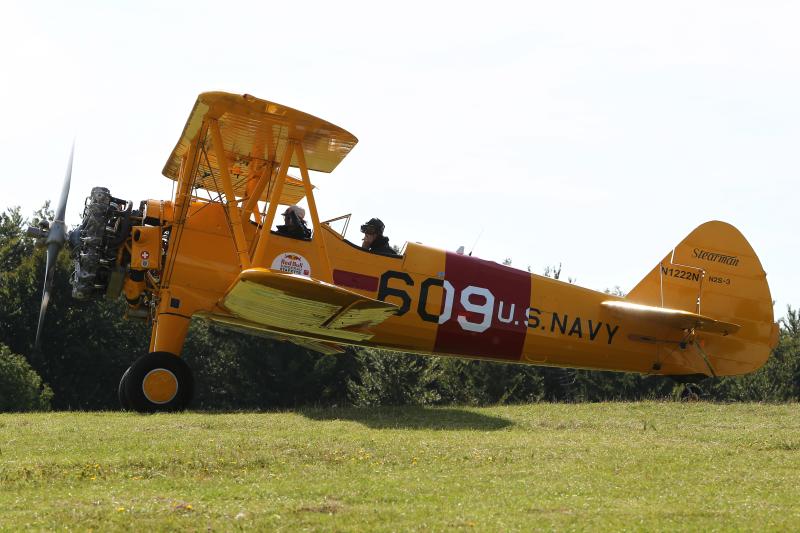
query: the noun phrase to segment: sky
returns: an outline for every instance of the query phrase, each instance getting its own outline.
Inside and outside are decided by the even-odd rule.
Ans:
[[[562,275],[587,288],[629,290],[696,226],[711,219],[735,224],[753,246],[766,270],[778,318],[785,315],[786,305],[800,306],[799,240],[796,228],[800,163],[800,5],[794,2],[680,1],[655,3],[634,1],[426,2],[193,2],[4,2],[0,28],[0,100],[5,104],[0,139],[3,194],[0,209],[19,204],[25,214],[58,197],[72,140],[77,142],[67,224],[78,224],[84,199],[93,186],[107,186],[114,196],[130,199],[170,198],[173,182],[160,175],[199,92],[215,90],[250,94],[299,109],[343,127],[358,137],[360,142],[332,174],[312,175],[322,219],[353,213],[348,238],[359,241],[358,226],[372,216],[382,218],[392,243],[419,242],[453,251],[463,245],[475,255],[541,273],[548,266],[562,264]]]

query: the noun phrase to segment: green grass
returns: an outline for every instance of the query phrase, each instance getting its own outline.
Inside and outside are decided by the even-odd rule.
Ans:
[[[338,530],[342,531],[455,530],[493,531],[566,530],[800,530],[800,417],[797,405],[678,403],[609,403],[570,405],[545,404],[481,409],[461,408],[329,409],[268,413],[219,414],[197,413],[145,416],[127,413],[0,414],[0,529],[148,530]]]

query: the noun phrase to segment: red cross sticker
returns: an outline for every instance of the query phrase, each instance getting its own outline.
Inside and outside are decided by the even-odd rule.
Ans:
[[[149,252],[145,250],[146,251],[142,251],[140,255],[141,257],[141,259],[145,260],[149,259]]]

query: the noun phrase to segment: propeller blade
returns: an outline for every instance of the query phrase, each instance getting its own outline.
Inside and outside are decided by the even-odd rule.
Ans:
[[[67,238],[66,227],[64,220],[70,186],[74,154],[74,142],[73,142],[66,173],[59,202],[56,209],[53,222],[50,226],[46,239],[47,251],[45,277],[34,348],[37,352],[40,348],[45,316],[49,302],[58,255]]]
[[[45,277],[36,335],[34,348],[38,351],[41,344],[41,335],[43,328],[45,315],[49,302],[53,281],[55,269],[55,264],[62,245],[56,242],[48,243],[47,251]]]
[[[71,176],[73,164],[74,150],[74,140],[73,143],[70,155],[66,173],[59,202],[56,210],[54,220],[64,222],[65,213],[71,182]]]

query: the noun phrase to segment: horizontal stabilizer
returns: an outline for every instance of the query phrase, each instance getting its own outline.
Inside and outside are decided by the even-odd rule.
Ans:
[[[361,341],[371,338],[374,334],[371,329],[396,313],[397,305],[372,299],[340,287],[307,277],[273,271],[261,268],[245,269],[222,301],[224,307],[236,316],[277,331],[320,339]]]
[[[667,327],[683,330],[693,330],[724,335],[734,334],[740,329],[739,325],[721,321],[702,315],[681,310],[637,304],[624,301],[605,301],[600,304],[616,317],[624,319],[636,319],[660,324]]]

